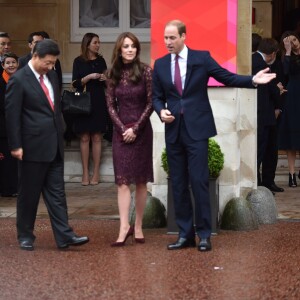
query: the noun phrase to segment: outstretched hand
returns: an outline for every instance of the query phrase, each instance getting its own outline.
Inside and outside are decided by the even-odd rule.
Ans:
[[[260,84],[265,84],[269,82],[276,77],[276,73],[269,73],[270,70],[269,67],[258,72],[253,78],[253,82],[255,85]]]

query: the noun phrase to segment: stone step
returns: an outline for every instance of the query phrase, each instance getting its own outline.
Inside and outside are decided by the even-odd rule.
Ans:
[[[75,140],[74,142],[72,139],[71,145],[65,147],[64,168],[65,168],[64,173],[64,178],[65,182],[81,182],[82,169],[81,160],[80,150],[79,145],[79,141]],[[112,149],[111,144],[106,141],[102,141],[102,148],[100,170],[100,182],[114,182],[114,174],[112,156]],[[90,159],[89,169],[92,170],[92,160]]]
[[[277,169],[282,168],[288,168],[288,163],[287,156],[284,154],[280,154],[278,157]],[[296,168],[300,168],[300,156],[298,155],[297,154],[296,161]]]
[[[81,182],[82,167],[81,166],[80,150],[79,139],[74,139],[76,140],[72,140],[71,144],[65,146],[65,182]],[[102,149],[100,171],[100,182],[114,182],[114,175],[112,157],[112,149],[111,144],[104,140],[103,139],[102,145]],[[284,182],[288,180],[288,173],[289,175],[287,158],[285,154],[279,154],[277,167],[275,179],[276,182]],[[297,154],[296,164],[296,168],[297,174],[300,169],[300,156]],[[90,170],[92,166],[90,162]]]

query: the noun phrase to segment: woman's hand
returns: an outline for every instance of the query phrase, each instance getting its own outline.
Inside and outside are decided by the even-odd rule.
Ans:
[[[103,74],[97,73],[92,73],[88,75],[90,78],[91,79],[95,79],[96,81],[96,79],[100,80],[100,76]]]
[[[96,80],[100,78],[100,75],[103,75],[99,73],[91,73],[87,75],[81,79],[81,83],[83,86],[87,84],[88,81],[94,79]]]
[[[291,48],[292,48],[290,36],[289,36],[285,38],[284,37],[283,41],[286,52],[286,55],[290,55],[291,53]]]
[[[99,80],[100,81],[105,81],[107,79],[105,75],[106,74],[98,74],[100,75]]]
[[[136,134],[134,133],[132,128],[128,128],[123,134],[123,139],[125,143],[132,143],[134,142],[136,138]]]

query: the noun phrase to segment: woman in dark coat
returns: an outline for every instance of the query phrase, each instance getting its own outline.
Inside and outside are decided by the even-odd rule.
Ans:
[[[289,170],[289,187],[296,187],[297,183],[295,170],[296,154],[300,149],[300,124],[299,120],[300,112],[300,69],[300,37],[295,32],[285,32],[282,36],[282,42],[284,46],[283,55],[283,62],[284,72],[287,77],[288,82],[286,86],[287,90],[283,112],[279,130],[279,149],[286,150]],[[300,170],[298,176],[300,179]]]
[[[106,132],[108,114],[105,99],[105,82],[106,78],[104,73],[107,68],[104,58],[99,54],[100,44],[99,36],[94,33],[86,33],[83,38],[81,45],[81,55],[75,58],[73,65],[73,71],[72,78],[74,87],[83,92],[84,86],[91,95],[92,112],[88,117],[84,115],[75,117],[74,126],[74,132],[80,136],[80,146],[83,172],[82,177],[82,185],[95,185],[99,183],[100,173],[99,175],[100,163],[102,134]],[[89,177],[89,171],[88,166],[89,164],[90,140],[92,145],[93,169],[92,178]]]

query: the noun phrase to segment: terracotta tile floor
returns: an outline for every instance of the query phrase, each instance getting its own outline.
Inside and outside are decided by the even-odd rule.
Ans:
[[[143,230],[147,241],[144,245],[126,243],[126,247],[111,248],[110,243],[114,241],[117,235],[119,226],[115,184],[104,183],[94,187],[83,187],[79,184],[66,184],[71,225],[78,234],[90,236],[90,244],[64,251],[60,251],[56,249],[49,221],[43,203],[40,204],[35,231],[36,236],[35,251],[29,252],[20,250],[16,241],[15,220],[15,199],[0,198],[0,300],[29,300],[134,299],[158,300],[157,299],[259,300],[264,299],[300,300],[300,206],[299,193],[300,187],[292,189],[280,184],[287,190],[283,193],[277,193],[276,198],[280,220],[276,224],[260,226],[258,230],[246,232],[242,231],[222,231],[217,235],[212,237],[213,250],[204,254],[192,248],[176,251],[168,251],[165,245],[176,240],[175,236],[166,234],[166,228]]]

